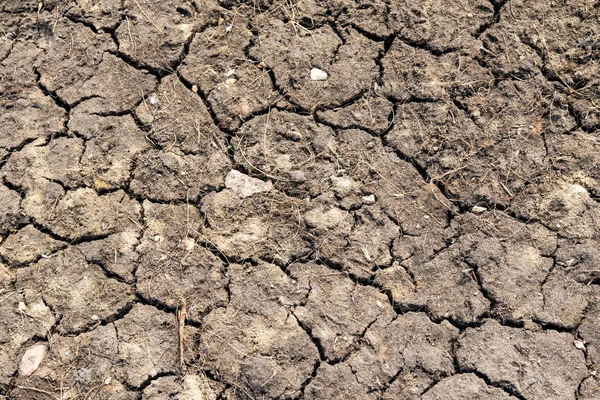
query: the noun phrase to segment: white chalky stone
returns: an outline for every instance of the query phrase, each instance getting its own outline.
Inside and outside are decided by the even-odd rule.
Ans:
[[[328,78],[328,74],[324,71],[317,68],[313,68],[310,72],[310,76],[311,80],[320,81],[326,80]]]

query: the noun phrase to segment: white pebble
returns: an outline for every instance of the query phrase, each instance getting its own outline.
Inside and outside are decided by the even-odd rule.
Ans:
[[[313,68],[310,72],[310,76],[311,80],[319,81],[323,81],[327,79],[328,78],[328,74],[324,71],[317,68]]]
[[[232,85],[236,83],[237,81],[237,79],[233,78],[228,78],[225,82],[226,85]]]
[[[19,365],[19,371],[21,376],[27,377],[33,374],[37,369],[46,355],[47,349],[46,344],[37,344],[27,350],[23,356]]]
[[[574,346],[578,349],[580,350],[584,350],[585,348],[585,343],[583,341],[579,340],[575,340],[574,342]]]
[[[371,205],[375,203],[376,201],[375,196],[373,194],[366,196],[362,197],[362,203],[366,205]]]
[[[472,208],[472,212],[478,214],[480,214],[486,211],[487,209],[487,208],[479,206],[475,206]]]
[[[194,250],[195,246],[195,241],[193,238],[187,237],[186,238],[182,240],[182,246],[186,251],[191,253]]]
[[[383,308],[383,303],[382,305],[381,301],[378,300],[376,303],[378,308]]]

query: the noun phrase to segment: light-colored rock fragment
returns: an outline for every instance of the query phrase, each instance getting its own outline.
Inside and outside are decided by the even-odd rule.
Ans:
[[[575,340],[574,342],[574,346],[578,349],[580,350],[584,350],[585,348],[585,343],[583,341],[579,340]]]
[[[328,78],[328,74],[324,71],[317,68],[313,68],[310,72],[310,76],[311,80],[318,81],[323,81],[327,79]]]
[[[370,205],[374,204],[376,200],[374,195],[373,194],[366,196],[362,197],[362,203],[366,205]]]
[[[27,377],[33,374],[37,369],[43,360],[47,352],[47,348],[45,344],[37,344],[27,350],[23,356],[19,365],[19,372],[21,376]]]
[[[487,209],[487,208],[480,206],[475,206],[472,208],[472,212],[476,214],[480,214],[488,210]]]
[[[330,179],[332,184],[332,188],[336,195],[341,198],[345,198],[355,190],[358,186],[355,181],[348,177],[344,177],[331,176]]]
[[[270,180],[265,182],[261,180],[246,175],[236,170],[231,170],[227,175],[225,179],[225,184],[226,188],[231,190],[239,197],[243,199],[258,193],[267,192],[272,188],[272,183]]]

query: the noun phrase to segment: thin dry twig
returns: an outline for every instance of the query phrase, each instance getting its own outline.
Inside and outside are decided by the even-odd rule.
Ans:
[[[53,398],[57,400],[61,400],[58,397],[51,393],[47,391],[33,387],[18,386],[14,386],[17,388],[23,390],[25,390],[39,393],[44,394]]]
[[[135,42],[134,41],[131,33],[129,17],[125,16],[127,24],[127,29],[129,38],[131,42],[134,53],[136,50]]]
[[[134,0],[134,1],[140,10],[141,12],[152,25],[156,28],[159,33],[163,33],[163,32],[154,22],[146,13],[141,6],[137,0]]]
[[[182,298],[180,301],[180,306],[177,311],[178,329],[179,358],[179,363],[180,373],[184,374],[185,370],[184,351],[184,336],[185,322],[187,310],[187,305],[186,300]]]

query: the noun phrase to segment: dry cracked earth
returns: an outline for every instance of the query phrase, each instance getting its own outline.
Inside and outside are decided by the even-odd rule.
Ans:
[[[580,399],[600,399],[600,328],[600,2],[593,0],[422,0],[155,0],[4,0],[0,12],[0,399],[203,399],[426,399]],[[310,80],[312,67],[327,72],[327,80]]]

